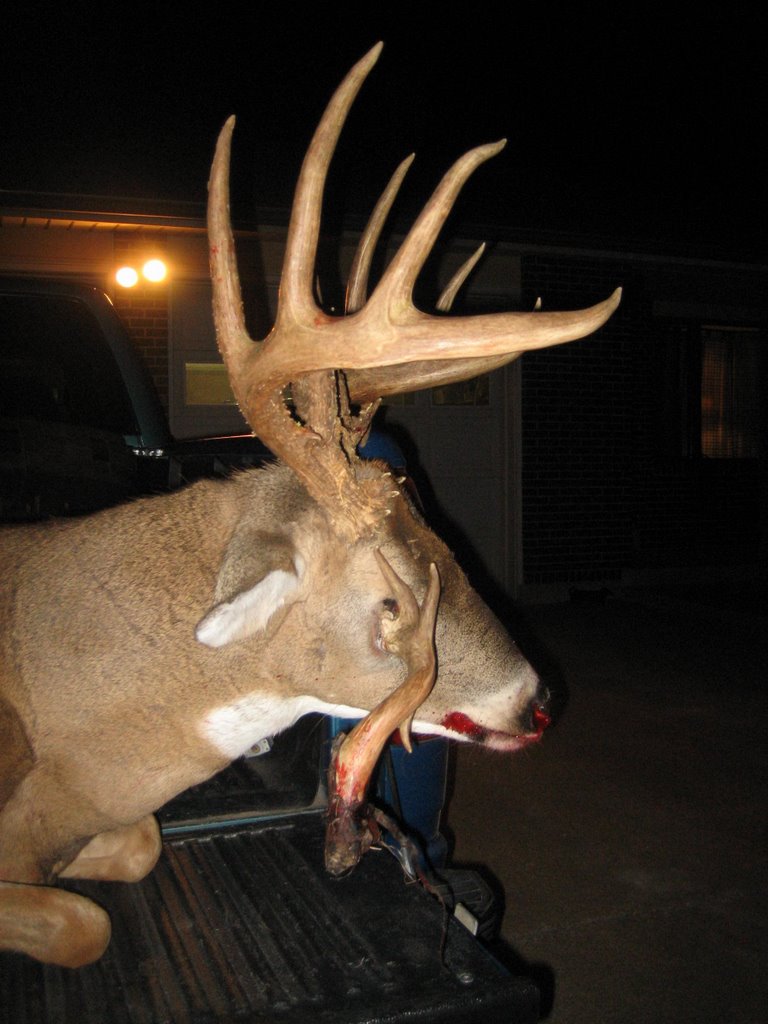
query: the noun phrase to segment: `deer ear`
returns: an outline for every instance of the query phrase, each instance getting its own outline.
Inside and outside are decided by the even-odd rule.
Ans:
[[[299,585],[299,579],[296,573],[277,569],[269,573],[254,586],[237,595],[233,600],[216,605],[200,622],[196,628],[195,635],[198,641],[210,647],[220,647],[263,631],[276,611],[286,604]]]
[[[289,603],[300,584],[303,566],[300,559],[295,556],[290,542],[286,538],[245,527],[235,531],[222,560],[217,580],[213,606],[197,625],[195,632],[196,639],[207,646],[217,648],[264,631],[276,611]]]

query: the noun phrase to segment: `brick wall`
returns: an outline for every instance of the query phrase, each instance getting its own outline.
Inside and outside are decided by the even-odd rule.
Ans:
[[[622,307],[595,337],[525,355],[523,366],[523,538],[525,583],[542,584],[616,579],[631,558],[633,524],[636,499],[636,404],[634,400],[636,351],[628,308],[639,301],[639,288],[633,288],[634,271],[617,263],[530,256],[523,260],[524,306],[530,306],[540,294],[546,310],[581,308],[608,297],[619,284],[625,286]]]
[[[665,381],[659,377],[659,348],[673,343],[665,325],[652,315],[652,299],[666,268],[650,263],[550,254],[523,258],[523,306],[529,308],[540,294],[546,310],[583,308],[607,297],[619,283],[625,288],[621,306],[608,323],[594,336],[559,347],[526,354],[523,360],[523,543],[525,584],[538,585],[620,580],[626,569],[650,570],[756,562],[759,543],[759,466],[755,460],[704,460],[672,451],[658,431]],[[729,294],[727,272],[723,272],[722,294]]]
[[[141,278],[134,288],[116,288],[114,296],[115,307],[127,329],[156,386],[161,401],[167,412],[169,401],[168,303],[168,288],[166,283],[153,284]],[[119,233],[115,235],[115,259],[118,265],[128,264],[139,269],[144,260],[152,256],[166,257],[162,242],[158,242],[156,236],[146,237],[139,233]]]

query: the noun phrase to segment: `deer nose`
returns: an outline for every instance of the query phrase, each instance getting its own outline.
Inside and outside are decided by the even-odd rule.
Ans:
[[[541,735],[544,731],[551,723],[550,707],[551,699],[551,695],[548,687],[540,682],[537,690],[529,705],[528,716],[530,727],[530,731]]]

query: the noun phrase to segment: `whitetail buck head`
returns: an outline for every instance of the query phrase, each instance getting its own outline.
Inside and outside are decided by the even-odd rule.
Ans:
[[[301,168],[290,224],[276,322],[266,340],[253,342],[245,326],[229,212],[228,183],[233,117],[220,134],[209,186],[209,235],[217,337],[239,405],[254,431],[292,470],[323,512],[330,531],[348,548],[351,557],[331,564],[336,575],[344,564],[344,603],[350,612],[369,604],[374,592],[391,593],[391,577],[385,586],[374,558],[381,547],[416,592],[425,593],[430,563],[438,566],[444,596],[437,622],[437,649],[442,693],[422,705],[417,727],[512,750],[540,731],[542,696],[537,692],[534,673],[457,568],[453,558],[421,522],[385,467],[365,467],[356,452],[383,397],[464,380],[506,364],[527,350],[556,345],[585,336],[600,327],[619,304],[620,290],[603,303],[579,312],[497,314],[456,318],[429,315],[415,308],[411,295],[417,278],[464,182],[479,165],[502,150],[505,141],[479,147],[461,157],[445,176],[371,295],[367,296],[368,276],[376,242],[413,156],[397,168],[362,235],[351,269],[345,316],[329,316],[315,302],[313,288],[323,190],[330,161],[349,108],[382,49],[379,43],[349,72],[325,111]],[[375,637],[376,654],[395,651],[396,641],[383,641],[379,633],[391,614],[375,611],[373,631],[350,619],[348,636]],[[438,301],[438,309],[445,312],[482,253],[482,246],[454,277]],[[352,670],[356,692],[364,694],[367,656],[341,665]],[[407,662],[406,651],[398,649],[396,657]],[[356,591],[368,599],[350,601]],[[207,620],[198,636],[206,640]]]
[[[331,101],[302,166],[291,218],[276,324],[265,341],[252,342],[245,329],[228,206],[229,121],[220,136],[210,182],[209,227],[216,335],[245,418],[284,464],[103,512],[85,520],[4,530],[0,536],[0,947],[23,951],[44,961],[78,966],[100,956],[109,938],[109,918],[90,900],[47,886],[58,877],[138,879],[152,867],[160,849],[152,812],[175,794],[214,773],[262,737],[273,734],[311,710],[370,716],[344,755],[354,790],[364,787],[370,765],[392,728],[442,734],[510,751],[537,738],[547,718],[536,674],[459,570],[447,548],[429,531],[383,463],[363,463],[355,452],[381,397],[467,378],[502,365],[522,352],[579,338],[598,328],[618,304],[618,296],[577,313],[516,313],[454,318],[424,314],[410,300],[414,281],[460,188],[472,170],[502,147],[483,146],[462,157],[444,178],[370,297],[366,298],[371,249],[407,166],[402,164],[374,213],[352,271],[346,316],[330,317],[315,304],[312,288],[324,178],[344,117],[379,52],[378,46],[353,68]],[[440,303],[447,309],[458,277]]]

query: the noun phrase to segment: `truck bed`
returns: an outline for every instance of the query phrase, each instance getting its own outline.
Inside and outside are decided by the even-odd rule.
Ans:
[[[311,813],[269,823],[167,839],[157,868],[140,884],[80,883],[69,885],[107,907],[113,921],[113,939],[103,959],[79,971],[43,966],[17,954],[0,954],[0,1021],[63,1024],[219,1024],[223,1022],[292,1022],[325,1021],[335,1024],[393,1024],[398,1021],[511,1023],[538,1021],[538,992],[530,980],[509,976],[469,933],[420,887],[407,884],[396,860],[385,851],[371,851],[352,875],[337,881],[326,875],[322,861],[323,815]]]

